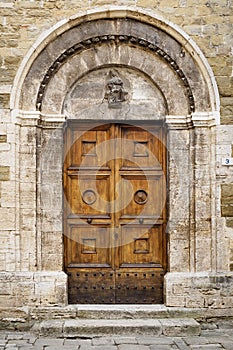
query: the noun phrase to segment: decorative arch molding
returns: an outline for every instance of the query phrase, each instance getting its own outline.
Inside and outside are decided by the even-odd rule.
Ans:
[[[62,20],[41,36],[28,52],[20,67],[13,86],[11,97],[11,109],[15,111],[20,110],[31,110],[39,109],[42,102],[44,92],[47,87],[47,83],[56,72],[68,59],[79,51],[98,46],[103,42],[113,40],[119,44],[137,46],[148,51],[158,56],[170,66],[179,77],[183,84],[188,100],[189,106],[188,115],[195,111],[199,113],[208,111],[217,124],[219,123],[219,95],[213,72],[210,67],[202,52],[188,35],[181,29],[152,11],[134,7],[114,6],[108,6],[92,10],[73,16],[66,20]],[[205,102],[208,94],[208,108],[197,108],[196,101],[200,100],[195,95],[195,81],[192,83],[190,75],[190,65],[191,60],[198,69],[205,92]],[[37,68],[46,59],[47,65],[43,64],[37,77],[37,83],[33,83],[34,86],[27,86],[27,77],[31,82],[31,73],[34,74],[35,62],[37,62]],[[24,108],[24,103],[22,103],[22,97],[25,90],[30,94],[37,97],[37,101],[32,101],[31,108]],[[116,28],[112,27],[110,31],[98,32],[98,21],[107,23],[116,21]],[[129,22],[135,22],[138,26],[128,25]],[[185,71],[184,66],[182,61],[186,61],[187,71]],[[62,39],[67,42],[65,47],[62,43]],[[89,30],[85,30],[89,25]]]
[[[37,110],[41,111],[44,94],[48,86],[49,82],[63,64],[64,64],[68,61],[70,57],[75,55],[85,50],[92,49],[97,51],[99,46],[103,43],[114,43],[116,45],[122,44],[127,45],[131,45],[134,47],[142,47],[147,50],[158,55],[159,56],[168,63],[168,64],[181,81],[181,83],[184,88],[187,99],[188,108],[188,112],[191,113],[195,111],[195,104],[192,90],[190,86],[189,82],[187,78],[182,70],[173,58],[161,48],[155,44],[151,42],[141,38],[133,36],[125,35],[104,35],[102,36],[98,36],[92,37],[87,40],[82,41],[69,48],[58,57],[49,68],[46,73],[40,85],[39,90],[37,95],[36,106]]]

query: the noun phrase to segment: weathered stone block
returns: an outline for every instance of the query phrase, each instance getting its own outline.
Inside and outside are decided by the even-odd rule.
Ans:
[[[46,306],[47,305],[63,305],[67,303],[66,297],[67,295],[67,276],[62,272],[47,272],[24,272],[0,273],[0,284],[2,284],[4,294],[0,294],[0,304],[7,306],[17,306],[34,305],[34,306],[42,304]],[[61,290],[63,292],[63,296],[60,295]],[[61,289],[63,285],[63,290]]]
[[[227,216],[232,217],[233,215],[233,184],[225,184],[221,185],[221,210],[222,216]]]
[[[228,218],[230,217],[226,218],[226,226],[229,227],[233,228],[233,218]]]
[[[176,272],[183,271],[188,271],[189,269],[189,241],[187,240],[183,240],[179,239],[177,240],[171,240],[170,245],[170,271]],[[177,259],[178,253],[179,255],[179,259]]]
[[[0,166],[0,181],[9,181],[10,179],[10,167],[8,166]]]
[[[40,330],[40,334],[43,334],[43,336],[47,336],[52,335],[52,336],[57,335],[61,336],[61,335],[63,331],[64,321],[62,320],[55,320],[51,321],[44,321],[41,323]]]
[[[0,143],[6,143],[7,141],[7,135],[0,135]]]
[[[15,228],[15,208],[0,208],[0,224],[1,230],[14,230]]]
[[[233,301],[233,292],[232,273],[226,273],[228,274],[221,273],[217,274],[205,272],[199,273],[168,273],[165,277],[166,299],[166,306],[179,306],[179,302],[187,307],[193,308],[196,307],[210,307],[215,309],[220,308],[231,308]],[[177,293],[179,285],[185,284],[188,295],[182,297]],[[225,298],[229,298],[228,303],[226,302]],[[190,288],[190,292],[188,293],[188,288]]]
[[[11,286],[9,282],[8,283],[4,282],[0,282],[0,295],[10,295],[11,293]]]
[[[9,108],[9,103],[10,95],[8,94],[0,94],[0,104],[1,108]]]

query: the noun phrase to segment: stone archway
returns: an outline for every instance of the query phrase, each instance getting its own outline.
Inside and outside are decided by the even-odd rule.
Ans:
[[[32,157],[32,171],[25,180],[25,173],[19,173],[20,184],[26,183],[30,176],[31,208],[34,214],[31,220],[30,239],[32,243],[31,252],[35,271],[44,276],[49,275],[48,296],[44,297],[42,303],[67,303],[66,276],[63,272],[62,217],[62,129],[66,119],[136,120],[161,120],[166,124],[168,131],[169,212],[167,233],[169,240],[168,252],[169,270],[166,276],[166,304],[173,306],[206,306],[200,301],[201,291],[197,288],[192,290],[192,281],[196,278],[198,282],[201,274],[206,278],[217,266],[215,223],[215,205],[212,199],[215,188],[214,176],[213,172],[215,155],[214,147],[215,125],[218,120],[218,94],[213,74],[202,54],[192,41],[178,28],[155,15],[151,16],[142,10],[119,8],[111,11],[101,10],[89,12],[83,16],[74,17],[52,29],[48,34],[26,58],[16,78],[11,103],[17,126],[20,168],[26,166],[26,160],[24,156],[24,143],[31,147]],[[108,101],[104,99],[106,76],[113,69],[121,76],[129,91],[129,98],[121,109],[108,109]],[[173,291],[176,283],[186,285],[186,294],[181,296]],[[19,208],[24,208],[25,197],[19,189]],[[24,236],[24,227],[19,219],[18,230]],[[198,293],[196,304],[191,305],[193,293]],[[25,259],[26,253],[21,246],[21,258]],[[18,216],[28,215],[20,209]]]

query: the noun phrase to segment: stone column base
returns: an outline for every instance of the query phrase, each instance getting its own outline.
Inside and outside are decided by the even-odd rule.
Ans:
[[[67,275],[61,271],[42,271],[38,272],[0,272],[0,307],[10,307],[33,306],[62,306],[67,305]]]
[[[225,272],[217,273],[209,272],[187,273],[167,273],[165,277],[165,302],[166,306],[194,308],[232,308],[233,306],[233,272]]]

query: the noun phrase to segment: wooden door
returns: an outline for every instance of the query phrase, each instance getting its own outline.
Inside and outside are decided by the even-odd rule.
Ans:
[[[68,276],[69,303],[163,303],[163,281],[166,268],[166,237],[165,233],[166,217],[166,158],[165,135],[164,129],[161,124],[143,124],[139,125],[110,123],[102,125],[91,123],[80,123],[70,121],[66,126],[64,134],[64,164],[63,175],[64,197],[64,242],[65,270]]]

